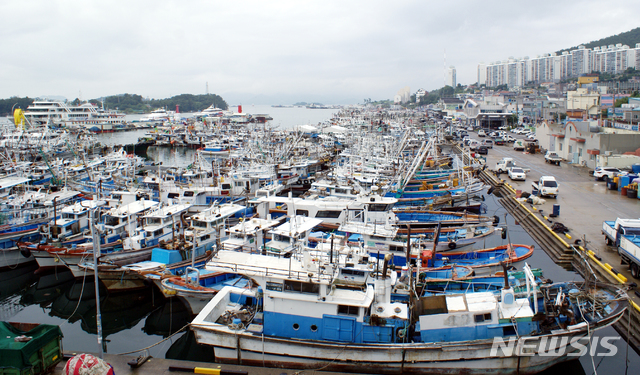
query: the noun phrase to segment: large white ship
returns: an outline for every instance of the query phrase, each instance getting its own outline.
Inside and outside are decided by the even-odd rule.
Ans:
[[[63,102],[59,101],[36,100],[25,110],[24,115],[32,126],[38,126],[47,124],[68,127],[72,129],[78,129],[82,128],[94,131],[110,131],[115,128],[125,126],[125,115],[116,112],[103,110],[90,103],[84,103],[78,106],[70,106]]]

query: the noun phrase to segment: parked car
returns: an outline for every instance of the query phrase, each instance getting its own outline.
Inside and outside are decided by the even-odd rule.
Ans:
[[[505,130],[509,127],[505,126],[502,126],[497,129],[501,130]]]
[[[596,168],[593,175],[594,176],[596,180],[601,180],[605,179],[605,175],[608,179],[612,179],[620,174],[621,174],[622,171],[617,168],[613,167],[596,167]]]
[[[488,153],[488,147],[483,145],[481,145],[477,147],[476,152],[479,154],[487,155]]]
[[[466,130],[470,132],[474,130],[475,129],[471,126],[467,127]]]
[[[485,131],[483,129],[479,129],[481,130],[478,130],[478,136],[481,137],[485,137],[486,135]]]
[[[503,145],[505,144],[504,140],[500,137],[496,137],[494,140],[494,144],[497,145]]]
[[[512,143],[516,141],[516,138],[510,135],[505,135],[507,136],[502,137],[506,144],[507,143]]]
[[[493,148],[493,140],[489,139],[486,139],[482,141],[482,145],[483,145],[489,148]]]
[[[529,133],[531,134],[528,134],[525,138],[526,141],[537,141],[537,140],[534,133]]]
[[[513,167],[508,169],[508,175],[511,180],[526,180],[526,175],[525,171],[521,168],[517,167]]]
[[[517,127],[519,128],[512,129],[512,132],[516,134],[521,134],[524,130],[525,132],[525,128],[523,127]]]
[[[477,147],[481,145],[481,143],[475,140],[471,140],[469,143],[469,149],[473,151],[474,151],[478,148]]]

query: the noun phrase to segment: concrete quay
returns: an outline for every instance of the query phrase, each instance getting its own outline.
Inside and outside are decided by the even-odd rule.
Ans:
[[[133,368],[127,364],[129,361],[136,360],[138,356],[131,356],[112,354],[104,354],[103,359],[113,367],[114,374],[119,375],[182,375],[195,373],[213,375],[252,375],[256,374],[265,375],[292,375],[301,373],[304,371],[290,369],[246,366],[176,360],[160,358],[150,358],[137,368]],[[51,375],[66,375],[64,368],[68,360],[63,360],[56,366]],[[180,367],[186,369],[191,369],[198,368],[198,371],[170,371],[170,367]],[[320,371],[324,375],[344,375],[348,373]],[[70,358],[77,353],[65,353],[65,358]],[[304,370],[305,373],[317,372],[317,370]],[[97,357],[96,353],[90,353]]]
[[[640,200],[621,196],[618,191],[608,190],[604,181],[595,181],[587,168],[561,162],[559,166],[545,163],[543,154],[531,154],[513,150],[511,144],[502,146],[493,146],[486,157],[486,168],[479,176],[493,187],[497,195],[501,196],[500,202],[548,254],[557,263],[564,266],[572,266],[584,276],[585,260],[589,263],[599,281],[614,283],[626,288],[629,293],[631,314],[627,314],[614,327],[623,337],[627,338],[627,327],[631,327],[628,335],[630,344],[640,354],[640,292],[637,285],[639,281],[633,278],[627,265],[622,265],[616,249],[606,245],[601,229],[603,220],[614,220],[618,217],[627,218],[640,218]],[[559,193],[557,198],[546,198],[542,205],[521,204],[515,201],[516,190],[532,192],[531,182],[544,175],[555,176],[559,184]],[[497,161],[505,157],[512,157],[517,165],[529,171],[525,181],[511,181],[506,173],[497,176],[492,172]],[[568,236],[550,231],[550,227],[556,222],[561,223],[569,229]],[[560,209],[558,217],[550,217],[554,204],[558,204]]]

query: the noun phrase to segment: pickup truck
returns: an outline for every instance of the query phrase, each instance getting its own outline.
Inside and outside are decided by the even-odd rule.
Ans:
[[[550,164],[554,164],[559,166],[562,159],[563,158],[559,157],[557,153],[552,151],[547,151],[545,155],[545,162]]]
[[[532,182],[532,187],[536,190],[538,190],[538,195],[542,197],[543,196],[547,196],[555,198],[559,192],[558,184],[554,176],[543,176],[537,181]]]
[[[497,162],[495,167],[495,171],[498,173],[502,173],[507,172],[509,168],[516,166],[516,162],[511,158],[505,157]]]
[[[602,232],[605,237],[606,245],[619,247],[621,236],[626,235],[640,235],[640,219],[624,219],[618,218],[614,221],[603,221]]]
[[[640,278],[640,237],[635,235],[623,235],[620,242],[619,252],[621,257],[622,262],[628,264],[631,271],[631,275],[636,279]]]

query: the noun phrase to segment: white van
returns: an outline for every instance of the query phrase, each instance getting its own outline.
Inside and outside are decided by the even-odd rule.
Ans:
[[[516,151],[523,151],[525,150],[524,141],[522,140],[515,140],[513,146],[513,150]]]

